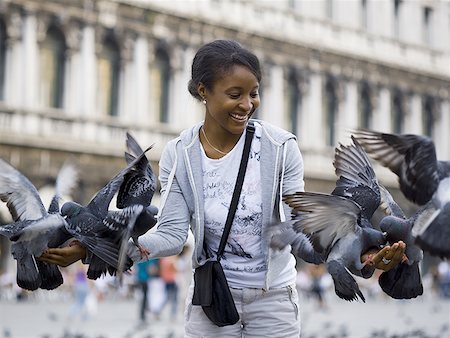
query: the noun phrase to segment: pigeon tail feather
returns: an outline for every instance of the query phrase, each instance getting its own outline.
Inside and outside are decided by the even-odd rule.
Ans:
[[[423,294],[423,288],[418,262],[413,263],[415,264],[410,265],[402,263],[388,271],[383,272],[380,276],[378,281],[381,288],[386,294],[395,299],[408,299],[415,298]]]

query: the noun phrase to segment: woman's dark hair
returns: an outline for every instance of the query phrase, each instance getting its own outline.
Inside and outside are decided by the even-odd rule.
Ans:
[[[193,60],[191,74],[191,79],[188,85],[188,89],[191,95],[199,100],[202,100],[197,90],[200,82],[210,91],[217,80],[231,70],[232,66],[240,65],[249,69],[255,76],[260,83],[261,79],[261,71],[258,58],[252,53],[241,46],[238,42],[231,40],[216,40],[202,46],[197,52]]]

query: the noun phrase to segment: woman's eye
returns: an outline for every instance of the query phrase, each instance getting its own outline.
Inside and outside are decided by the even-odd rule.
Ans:
[[[240,94],[229,94],[229,97],[232,99],[238,99],[240,96]]]
[[[254,98],[258,97],[259,95],[259,93],[257,92],[253,93],[251,93],[251,97]]]

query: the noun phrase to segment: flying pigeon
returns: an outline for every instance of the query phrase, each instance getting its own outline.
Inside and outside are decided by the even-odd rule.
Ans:
[[[331,194],[300,192],[290,195],[285,195],[284,200],[292,209],[292,228],[295,232],[306,234],[311,242],[315,251],[319,252],[325,259],[327,268],[333,279],[336,293],[339,297],[349,301],[360,299],[366,301],[351,273],[368,279],[374,272],[370,255],[367,261],[361,263],[361,256],[371,248],[381,248],[386,242],[386,237],[380,230],[373,227],[370,220],[380,204],[381,199],[377,180],[369,159],[360,146],[355,141],[351,146],[341,146],[335,149],[335,159],[333,163],[338,177],[335,188]]]
[[[150,205],[156,188],[156,176],[145,154],[133,167],[130,171],[125,174],[123,183],[121,185],[118,193],[116,206],[121,209],[137,204],[146,207],[139,216],[134,224],[133,228],[129,228],[124,238],[124,243],[131,237],[134,243],[138,248],[142,256],[149,256],[148,251],[141,247],[138,243],[138,237],[142,235],[152,228],[156,223],[155,217],[158,212],[157,208]],[[133,136],[127,132],[127,136],[126,145],[129,152],[125,152],[125,160],[129,163],[142,154],[143,150]]]
[[[425,251],[436,256],[450,258],[450,161],[438,161],[433,141],[429,137],[411,134],[398,135],[366,130],[353,131],[353,133],[369,155],[389,169],[398,176],[400,189],[406,198],[416,204],[424,207],[417,219],[412,230],[416,243]]]
[[[400,263],[391,269],[382,273],[378,280],[381,289],[387,294],[393,298],[398,299],[411,299],[423,294],[423,288],[419,265],[423,258],[423,251],[415,244],[415,240],[412,234],[412,228],[417,218],[420,214],[421,210],[408,219],[386,188],[380,185],[381,197],[382,200],[381,207],[388,216],[382,218],[379,225],[381,230],[387,234],[387,239],[390,245],[401,240],[406,244],[405,255],[405,259]]]
[[[292,224],[295,231],[304,233],[309,237],[315,250],[325,257],[327,269],[333,279],[336,293],[340,298],[350,301],[360,299],[365,303],[365,299],[356,281],[350,273],[359,272],[367,265],[373,264],[369,261],[361,262],[361,256],[371,248],[381,248],[386,242],[385,236],[382,232],[371,227],[364,227],[360,221],[363,217],[361,207],[350,199],[335,195],[307,192],[298,192],[293,194],[284,196],[284,200],[292,209]]]
[[[71,201],[64,203],[61,209],[61,214],[64,216],[67,223],[67,231],[84,245],[92,255],[87,273],[88,279],[96,279],[107,273],[114,275],[116,272],[119,264],[119,252],[121,243],[124,233],[128,226],[134,226],[129,222],[134,223],[139,214],[143,211],[143,207],[139,205],[128,207],[119,212],[120,216],[116,213],[109,211],[109,206],[112,199],[119,189],[124,181],[125,176],[141,161],[145,154],[151,147],[149,147],[133,160],[106,184],[103,188],[99,190],[86,206]],[[133,263],[128,256],[125,265],[125,269],[129,269]]]
[[[419,263],[423,257],[422,251],[411,240],[411,228],[407,225],[414,221],[415,217],[407,220],[404,214],[387,189],[378,182],[370,160],[357,139],[352,136],[353,145],[336,148],[334,165],[336,174],[339,178],[333,193],[351,199],[361,206],[364,216],[361,223],[367,226],[375,226],[370,221],[378,207],[382,208],[388,216],[382,219],[377,228],[384,232],[390,245],[402,240],[406,245],[406,251],[402,263],[388,271],[382,273],[379,279],[379,283],[383,291],[393,298],[400,299],[414,298],[423,293],[423,288],[419,268]]]
[[[37,261],[35,257],[39,256],[49,247],[56,247],[61,245],[71,237],[65,230],[65,221],[57,211],[59,195],[74,186],[75,177],[66,174],[70,166],[66,165],[61,169],[57,179],[57,185],[54,198],[47,213],[36,188],[27,178],[16,169],[5,161],[0,158],[0,199],[6,203],[14,222],[10,224],[0,227],[0,234],[6,236],[12,241],[11,252],[17,263],[17,283],[19,287],[32,291],[41,288],[50,290],[56,288],[64,282],[57,265]]]

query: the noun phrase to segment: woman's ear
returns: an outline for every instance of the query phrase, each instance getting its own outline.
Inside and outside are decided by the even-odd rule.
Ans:
[[[202,99],[205,99],[206,95],[206,88],[203,84],[203,83],[200,82],[198,85],[197,90],[198,93]]]

